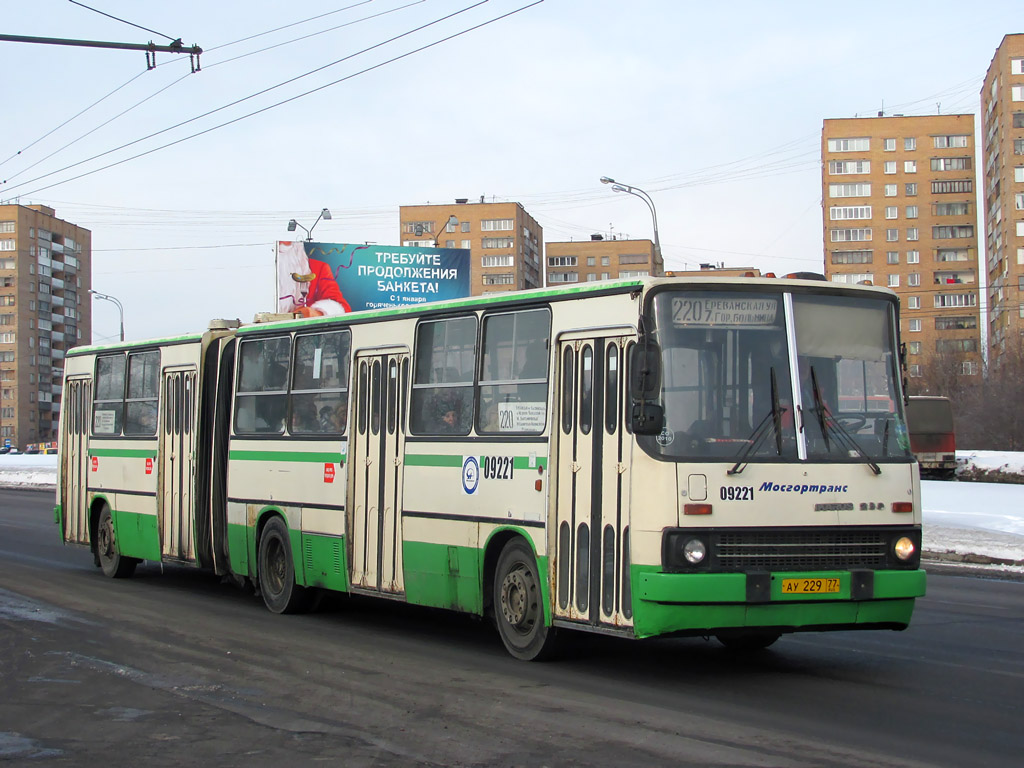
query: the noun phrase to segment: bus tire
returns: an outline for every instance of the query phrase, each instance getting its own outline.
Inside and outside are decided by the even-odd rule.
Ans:
[[[300,613],[307,611],[311,602],[311,591],[296,584],[294,565],[287,526],[281,517],[274,517],[267,522],[260,538],[258,557],[258,580],[260,593],[266,606],[271,612],[279,614]]]
[[[545,625],[544,618],[543,593],[534,554],[526,542],[520,538],[514,538],[505,545],[498,559],[495,572],[493,598],[493,609],[498,632],[507,651],[515,658],[528,661],[540,661],[551,657],[555,649],[556,628]]]
[[[720,634],[715,637],[727,650],[740,653],[752,652],[765,649],[772,645],[781,637],[781,633],[770,631],[752,631],[736,634]]]
[[[139,561],[135,558],[124,556],[118,551],[112,520],[112,516],[109,506],[103,505],[97,527],[94,557],[105,575],[111,578],[130,578],[133,574]]]

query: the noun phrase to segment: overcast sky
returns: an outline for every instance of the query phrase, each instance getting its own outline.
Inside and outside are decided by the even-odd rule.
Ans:
[[[188,57],[157,53],[158,68],[146,72],[145,53],[0,42],[5,104],[0,134],[0,199],[53,206],[58,216],[93,231],[93,287],[123,301],[128,340],[200,331],[212,317],[251,318],[274,307],[273,242],[291,238],[285,224],[292,216],[309,227],[325,205],[335,216],[315,228],[317,241],[398,243],[400,205],[449,202],[458,197],[519,202],[541,223],[546,242],[588,238],[591,233],[650,239],[651,217],[643,202],[598,183],[603,174],[645,189],[655,199],[666,268],[684,269],[706,261],[780,272],[822,269],[820,135],[823,119],[877,114],[977,113],[982,79],[1003,34],[1022,32],[1020,1],[822,4],[815,2],[684,2],[680,0],[548,0],[526,8],[531,0],[431,0],[179,1],[166,4],[89,0],[85,4],[152,31],[139,29],[65,0],[6,1],[2,13],[5,34],[164,44],[169,36],[203,47],[202,71],[190,75]],[[94,308],[94,342],[117,338],[117,308],[98,301]]]

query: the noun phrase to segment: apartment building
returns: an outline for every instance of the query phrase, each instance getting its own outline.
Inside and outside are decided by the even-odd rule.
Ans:
[[[542,286],[541,256],[543,249],[543,230],[533,217],[517,202],[490,203],[472,203],[461,197],[451,204],[400,206],[400,241],[403,246],[460,248],[471,250],[471,268],[470,273],[471,295],[536,288]]]
[[[921,116],[890,116],[824,120],[821,144],[825,273],[831,281],[888,286],[899,295],[901,304],[901,335],[907,346],[908,375],[920,377],[932,362],[955,366],[962,375],[979,375],[981,364],[974,114]]]
[[[546,267],[546,284],[550,286],[611,279],[663,274],[663,269],[657,259],[654,244],[651,240],[607,239],[596,233],[589,240],[565,242],[550,242],[545,245]]]
[[[56,441],[65,353],[69,348],[91,340],[91,317],[88,296],[91,271],[91,232],[56,217],[54,210],[42,205],[0,205],[0,443],[23,449],[27,444]]]
[[[989,325],[988,342],[992,361],[996,363],[1009,342],[1020,343],[1024,329],[1024,34],[1011,34],[1004,37],[990,64],[981,93],[982,119],[982,155],[984,166],[984,203],[987,265],[988,321]]]

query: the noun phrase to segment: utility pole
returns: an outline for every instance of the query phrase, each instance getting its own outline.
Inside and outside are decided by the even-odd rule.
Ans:
[[[188,53],[193,73],[201,70],[199,57],[203,50],[197,45],[188,47],[184,46],[180,38],[172,41],[169,45],[157,45],[152,42],[146,43],[126,43],[38,37],[15,35],[0,34],[0,42],[19,42],[41,44],[129,50],[142,50],[146,52],[147,69],[151,70],[156,67],[156,52],[163,52],[179,54]]]

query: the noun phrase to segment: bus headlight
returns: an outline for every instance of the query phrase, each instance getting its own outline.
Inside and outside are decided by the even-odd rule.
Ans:
[[[693,565],[697,565],[703,561],[707,553],[705,545],[700,539],[694,538],[690,538],[685,544],[683,548],[683,555],[687,562]]]
[[[916,551],[916,546],[913,540],[909,537],[903,536],[896,541],[893,548],[894,553],[898,559],[905,562],[911,559],[914,555]]]

